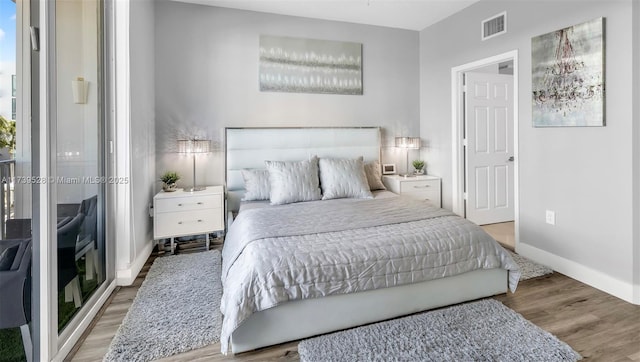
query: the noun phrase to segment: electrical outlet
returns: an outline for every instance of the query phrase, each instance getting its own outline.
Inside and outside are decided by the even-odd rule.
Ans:
[[[149,217],[153,218],[154,216],[153,204],[151,203],[149,203],[148,206]]]
[[[555,211],[550,210],[546,210],[546,223],[548,224],[555,225],[556,223]]]

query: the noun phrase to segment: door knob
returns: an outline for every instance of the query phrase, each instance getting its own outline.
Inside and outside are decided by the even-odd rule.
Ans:
[[[513,162],[514,160],[514,156],[510,156],[512,157],[509,157],[507,161],[509,162]]]

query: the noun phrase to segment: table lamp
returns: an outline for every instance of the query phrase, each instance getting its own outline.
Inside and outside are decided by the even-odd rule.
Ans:
[[[210,140],[188,139],[190,140],[178,140],[178,149],[180,153],[193,154],[193,187],[184,190],[189,192],[200,191],[207,188],[202,186],[197,186],[196,179],[196,158],[198,153],[206,153],[210,152]]]
[[[406,173],[400,175],[407,177],[414,176],[409,172],[408,159],[408,153],[409,149],[420,149],[420,137],[395,137],[395,147],[405,149],[406,157]]]

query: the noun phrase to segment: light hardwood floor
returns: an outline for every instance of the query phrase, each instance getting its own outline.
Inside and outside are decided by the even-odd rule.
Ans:
[[[493,297],[521,314],[533,323],[555,335],[576,350],[588,361],[640,361],[640,307],[628,303],[558,273],[521,282],[516,292]],[[149,259],[133,286],[120,288],[115,292],[110,304],[103,308],[104,312],[95,323],[84,341],[79,342],[79,349],[67,360],[78,361],[101,361],[113,336],[132,302],[139,287],[156,255],[154,254]],[[219,343],[164,359],[161,361],[239,361],[298,360],[297,342],[288,343],[230,357],[221,355]]]
[[[513,251],[515,250],[515,224],[512,220],[511,222],[498,223],[494,224],[482,225],[481,227],[488,233],[496,239],[500,244],[509,249]]]

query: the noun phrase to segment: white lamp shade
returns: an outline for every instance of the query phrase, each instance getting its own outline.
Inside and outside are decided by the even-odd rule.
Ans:
[[[418,137],[396,137],[395,140],[395,146],[399,148],[412,149],[419,149],[420,147],[420,138]]]
[[[178,140],[178,152],[183,153],[206,153],[210,152],[210,140],[199,140],[195,139],[193,140]]]

